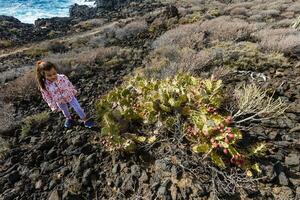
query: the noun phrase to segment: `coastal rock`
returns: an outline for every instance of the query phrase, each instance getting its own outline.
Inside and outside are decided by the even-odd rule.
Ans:
[[[81,5],[75,4],[70,7],[69,12],[71,18],[78,19],[78,18],[84,20],[89,19],[95,17],[96,12],[95,8],[92,8],[86,5]]]
[[[126,4],[135,1],[133,0],[96,0],[95,3],[97,7],[98,8],[108,10],[112,10],[117,9]]]
[[[61,31],[68,30],[70,28],[71,24],[71,18],[67,17],[55,17],[51,18],[45,18],[34,20],[36,21],[34,23],[36,27],[43,29],[59,30]]]
[[[13,46],[18,43],[22,43],[20,42],[26,40],[32,41],[32,34],[34,30],[34,26],[31,24],[26,24],[13,17],[9,16],[0,15],[0,40],[1,38],[0,49],[5,48]]]

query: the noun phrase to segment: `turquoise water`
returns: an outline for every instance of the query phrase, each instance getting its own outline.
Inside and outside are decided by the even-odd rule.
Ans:
[[[22,22],[27,23],[34,23],[35,20],[39,18],[61,17],[65,17],[69,15],[69,7],[76,3],[80,5],[86,5],[93,6],[95,2],[87,2],[84,0],[0,0],[0,15],[12,16],[18,19]]]

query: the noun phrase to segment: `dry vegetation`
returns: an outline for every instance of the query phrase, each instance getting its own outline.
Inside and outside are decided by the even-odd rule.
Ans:
[[[29,116],[22,120],[22,124],[23,123],[21,128],[21,132],[20,134],[23,138],[29,135],[32,130],[35,129],[44,123],[49,119],[49,113],[45,111],[44,112],[38,113],[31,116]]]
[[[260,121],[266,119],[275,118],[283,114],[288,107],[281,99],[273,99],[273,96],[267,95],[267,91],[260,88],[254,84],[244,85],[243,88],[236,89],[234,96],[236,100],[236,106],[237,110],[232,110],[233,115],[233,119],[240,119],[236,121],[237,124],[245,122],[254,121]]]
[[[140,34],[146,31],[148,28],[147,22],[144,20],[138,20],[129,23],[122,28],[116,30],[115,33],[115,37],[120,40],[125,40],[133,37],[137,37]]]
[[[8,103],[3,102],[3,100],[0,100],[0,134],[6,135],[11,133],[7,133],[4,131],[10,130],[14,125],[14,117],[15,109],[13,105]]]
[[[234,41],[249,40],[250,34],[256,31],[256,26],[245,21],[241,19],[233,18],[226,16],[222,16],[217,18],[203,22],[200,27],[200,30],[204,31],[208,31],[210,34],[210,40],[227,41],[229,40]]]
[[[37,88],[33,71],[26,73],[22,76],[12,81],[7,84],[0,87],[1,98],[0,101],[3,102],[12,102],[16,100],[28,99],[32,97],[37,92]]]
[[[293,29],[286,29],[281,28],[283,29],[266,29],[262,30],[255,34],[258,39],[259,37],[260,41],[260,46],[265,49],[270,50],[281,52],[287,55],[299,55],[300,49],[300,34],[297,30]]]
[[[199,49],[203,44],[204,37],[204,33],[201,28],[199,23],[192,23],[194,24],[180,25],[177,27],[166,32],[155,40],[152,45],[152,48],[156,49],[161,47],[172,46],[179,49],[186,47]]]

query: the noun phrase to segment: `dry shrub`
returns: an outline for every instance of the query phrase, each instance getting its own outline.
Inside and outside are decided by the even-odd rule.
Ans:
[[[13,42],[10,40],[0,40],[0,49],[3,48],[7,48],[13,46]]]
[[[234,112],[233,117],[235,119],[241,119],[236,121],[237,124],[242,123],[248,121],[252,121],[266,119],[275,118],[284,113],[288,106],[279,99],[273,99],[273,97],[266,94],[269,92],[260,88],[254,84],[249,84],[251,85],[246,85],[242,88],[235,90],[235,97],[237,105],[237,110],[232,112]]]
[[[99,48],[94,48],[96,49],[88,48],[83,48],[72,51],[62,54],[50,54],[46,57],[43,59],[51,62],[56,63],[59,69],[59,71],[67,73],[78,68],[78,66],[100,64],[112,58],[117,55],[121,48],[117,47],[101,47]]]
[[[28,56],[35,57],[40,56],[44,56],[51,52],[56,53],[60,53],[65,52],[69,50],[69,47],[63,41],[55,40],[49,40],[51,41],[47,41],[41,42],[37,45],[32,46],[32,47],[27,50],[25,50],[24,54]]]
[[[278,17],[280,15],[280,11],[278,10],[270,9],[268,10],[264,10],[260,12],[260,16],[261,15],[265,18],[271,18]]]
[[[259,43],[262,48],[269,50],[278,51],[288,55],[294,55],[299,56],[300,50],[300,32],[294,29],[263,29],[254,35],[262,41]]]
[[[24,138],[24,137],[28,136],[33,129],[37,129],[38,127],[42,125],[46,122],[48,121],[49,117],[50,117],[48,112],[46,111],[43,112],[39,113],[29,116],[28,116],[22,120],[23,125],[22,123],[21,131],[20,136]]]
[[[200,26],[200,30],[204,31],[208,31],[212,40],[226,41],[229,40],[247,40],[250,36],[250,34],[256,30],[255,26],[250,24],[243,20],[229,17],[227,16],[224,16],[203,22]]]
[[[9,144],[4,138],[0,137],[0,159],[4,158],[6,153],[9,149]]]
[[[259,14],[256,14],[251,16],[247,19],[250,21],[259,22],[263,21],[264,17],[263,19],[263,16]]]
[[[102,35],[98,35],[94,36],[89,40],[88,45],[90,47],[94,48],[103,47],[107,44],[107,40],[106,36],[101,34]]]
[[[139,21],[135,21],[131,22],[123,27],[124,28],[117,29],[115,32],[115,36],[120,40],[128,39],[132,37],[135,37],[142,33],[146,31],[148,27],[147,22],[144,20],[137,20]]]
[[[238,3],[232,4],[228,6],[224,9],[224,13],[227,14],[231,13],[233,11],[231,10],[240,9],[250,9],[254,4],[255,6],[254,2],[240,2],[242,3]]]
[[[77,39],[71,41],[70,44],[71,48],[74,49],[85,47],[87,43],[88,43],[90,38],[88,37],[80,37],[76,38]]]
[[[286,11],[288,12],[283,12],[281,13],[281,17],[289,19],[293,19],[295,15],[295,13],[291,11]]]
[[[298,30],[299,28],[300,30],[300,15],[298,18],[291,23],[291,27]]]
[[[14,100],[27,99],[28,99],[36,94],[37,94],[37,87],[35,79],[35,75],[33,71],[30,71],[26,73],[25,72],[24,76],[19,77],[13,81],[11,81],[5,85],[1,86],[0,90],[1,96],[0,102],[1,101],[6,102],[10,102]]]
[[[286,10],[287,11],[291,11],[296,13],[300,13],[300,3],[299,2],[295,2],[295,3],[289,6]]]
[[[105,19],[101,18],[94,18],[96,19],[91,19],[84,21],[79,22],[78,24],[74,25],[74,28],[78,28],[91,29],[91,28],[103,26],[106,21]]]
[[[275,23],[275,24],[270,27],[276,29],[283,28],[289,28],[289,27],[293,22],[293,20],[291,19],[284,19],[282,20],[281,20]]]
[[[161,47],[152,52],[147,59],[145,65],[146,67],[142,70],[142,74],[150,78],[156,78],[161,79],[175,75],[182,72],[192,72],[196,69],[202,68],[210,59],[209,55],[202,52],[197,53],[197,52],[189,48],[180,48],[177,46],[164,46],[166,47]]]
[[[239,8],[235,8],[231,10],[230,15],[233,15],[231,16],[236,15],[240,15],[247,16],[249,11],[249,10],[243,7],[237,7]]]
[[[283,67],[288,65],[287,59],[282,54],[278,53],[272,53],[262,52],[256,44],[248,42],[232,43],[234,42],[223,42],[217,44],[211,48],[203,50],[208,54],[211,59],[207,64],[206,68],[210,66],[222,66],[234,69],[251,70],[262,70],[266,69],[270,67]]]
[[[15,113],[15,109],[13,105],[8,103],[4,103],[2,100],[0,103],[0,135],[4,135],[9,134],[9,132],[14,125],[15,124],[15,120],[13,114]],[[0,139],[1,141],[1,137]],[[0,146],[1,148],[1,144]],[[1,149],[0,151],[1,153]]]
[[[240,3],[232,4],[228,6],[224,9],[224,13],[226,14],[235,15],[247,15],[247,12],[248,14],[250,8],[254,5],[254,2],[244,2]]]
[[[152,45],[152,48],[158,48],[163,47],[169,45],[175,45],[179,47],[180,48],[188,47],[189,48],[199,48],[203,43],[204,38],[204,34],[200,27],[200,23],[193,23],[195,24],[191,24],[181,25],[176,28],[170,30],[166,32],[154,41]]]
[[[258,10],[256,11],[269,10],[269,9],[272,10],[283,11],[291,2],[291,0],[276,0],[278,1],[269,2],[271,1],[260,2],[256,2],[251,8],[251,10]]]
[[[98,63],[99,64],[104,62],[114,57],[115,56],[117,56],[120,49],[119,47],[99,47],[101,48],[92,49],[82,52],[81,53],[77,55],[77,57],[75,61],[76,63],[85,64],[85,65],[88,64],[90,65],[94,63]]]

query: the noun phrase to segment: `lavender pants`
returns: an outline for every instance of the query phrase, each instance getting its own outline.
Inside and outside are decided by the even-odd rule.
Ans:
[[[71,101],[69,103],[70,105],[75,111],[81,119],[82,119],[86,117],[86,115],[84,111],[79,104],[76,98],[74,96]],[[60,109],[62,110],[63,114],[66,118],[70,118],[71,117],[70,112],[69,112],[67,103],[62,103],[64,104],[57,104]]]

